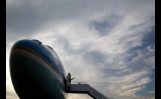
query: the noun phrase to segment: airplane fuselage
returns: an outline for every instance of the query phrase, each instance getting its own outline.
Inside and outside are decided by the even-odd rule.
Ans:
[[[65,83],[66,85],[66,74],[63,66],[59,58],[54,50],[49,46],[43,44],[39,41],[37,40],[22,40],[18,41],[12,46],[10,54],[10,69],[11,79],[15,90],[20,99],[66,99],[67,97]]]

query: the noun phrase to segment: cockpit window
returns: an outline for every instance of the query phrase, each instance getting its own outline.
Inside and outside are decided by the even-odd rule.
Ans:
[[[53,50],[53,48],[47,45],[46,44],[47,47]]]
[[[39,40],[33,39],[32,38],[33,41],[40,42]]]

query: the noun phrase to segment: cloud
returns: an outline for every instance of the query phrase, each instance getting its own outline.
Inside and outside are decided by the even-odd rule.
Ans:
[[[114,29],[112,28],[116,26],[114,25],[117,25],[121,20],[123,16],[118,16],[120,15],[116,16],[118,15],[112,15],[108,16],[103,19],[99,20],[95,20],[90,23],[91,28],[95,27],[93,28],[98,31],[99,35],[103,36],[108,34],[110,31],[110,30]]]
[[[85,1],[86,0],[77,1],[71,0],[62,2],[62,1],[53,0],[55,1],[48,0],[44,1],[21,0],[17,0],[14,2],[11,0],[7,0],[6,3],[6,70],[10,69],[9,68],[9,52],[13,44],[17,41],[24,38],[31,39],[36,39],[40,40],[43,44],[51,46],[55,50],[62,62],[66,71],[66,73],[70,72],[75,79],[74,82],[87,82],[95,88],[99,90],[108,97],[120,99],[145,99],[143,98],[150,99],[155,97],[137,96],[135,93],[144,88],[150,82],[152,78],[148,77],[152,74],[151,69],[155,69],[155,49],[154,38],[149,35],[155,34],[154,28],[155,24],[155,0],[149,0],[133,1],[125,0],[119,1],[107,0],[95,1],[91,0]],[[11,84],[11,80],[5,80],[7,81],[6,86],[7,89],[6,94],[6,98],[9,99],[16,96],[13,89]],[[84,99],[90,99],[86,96],[74,95],[69,95],[70,99],[84,97]],[[9,79],[9,73],[10,72],[6,71],[6,77]]]
[[[154,93],[155,95],[155,91],[146,91],[149,93]]]

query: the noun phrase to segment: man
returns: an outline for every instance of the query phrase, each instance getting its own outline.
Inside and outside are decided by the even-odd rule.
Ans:
[[[66,87],[67,85],[67,90],[70,90],[71,80],[73,80],[74,78],[71,79],[71,75],[72,74],[68,73],[67,78]]]

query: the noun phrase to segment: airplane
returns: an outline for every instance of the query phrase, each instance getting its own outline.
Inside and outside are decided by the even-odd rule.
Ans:
[[[88,84],[80,84],[82,83],[75,84],[71,84],[71,80],[75,78],[71,78],[71,74],[66,75],[65,69],[64,68],[58,56],[51,46],[41,44],[43,43],[38,40],[34,39],[31,40],[27,39],[23,39],[14,43],[11,49],[10,54],[9,60],[10,70],[11,80],[16,93],[20,99],[67,99],[68,95],[68,93],[83,93],[87,94],[95,99],[110,99],[92,87]]]
[[[63,66],[58,56],[54,50],[50,47],[50,46],[42,44],[43,43],[38,40],[32,39],[34,40],[23,39],[16,42],[12,47],[10,53],[10,58],[9,62],[10,66],[10,72],[11,78],[15,91],[19,97],[21,99],[67,99],[67,94],[66,83],[67,79],[65,71]]]

